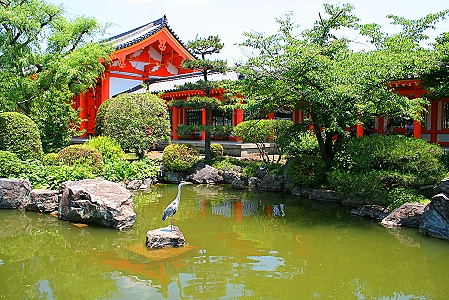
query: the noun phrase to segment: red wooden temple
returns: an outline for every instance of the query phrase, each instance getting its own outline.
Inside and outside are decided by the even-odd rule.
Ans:
[[[80,117],[83,121],[80,125],[80,129],[85,131],[84,136],[93,135],[94,131],[96,114],[100,104],[110,98],[122,93],[129,92],[138,93],[148,91],[156,93],[163,92],[162,98],[168,101],[182,99],[186,99],[191,96],[205,94],[200,90],[176,91],[174,86],[202,79],[201,73],[182,68],[181,63],[183,59],[195,60],[195,56],[188,50],[168,25],[166,16],[157,20],[108,39],[114,44],[116,49],[111,58],[112,63],[105,66],[106,70],[98,81],[96,88],[75,97],[74,108],[81,108]],[[428,108],[424,124],[414,121],[414,137],[423,138],[433,143],[449,146],[449,99],[434,100]],[[206,125],[206,110],[198,110],[174,107],[170,109],[173,140],[179,139],[174,129],[180,124],[191,124]],[[396,92],[411,99],[420,97],[427,92],[419,85],[419,80],[400,80],[392,82],[391,86],[395,88]],[[230,119],[221,115],[217,112],[212,114],[210,123],[216,125],[236,125],[244,120],[244,112],[239,109],[233,112]],[[380,117],[375,119],[371,132],[380,134],[384,132],[387,122],[392,124],[396,133],[401,134],[405,132],[403,120],[392,120]],[[303,120],[303,113],[297,110],[292,112],[288,111],[279,111],[269,114],[268,118],[272,119],[276,118],[291,119],[294,123]],[[213,73],[208,76],[209,80],[238,80],[238,74],[229,71],[227,74]],[[212,91],[212,96],[221,99],[223,95],[223,90],[218,89]],[[364,133],[362,126],[357,126],[357,135],[361,137]],[[206,138],[203,132],[200,140]]]

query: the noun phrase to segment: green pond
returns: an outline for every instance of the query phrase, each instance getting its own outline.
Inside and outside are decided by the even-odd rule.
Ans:
[[[269,299],[449,299],[449,242],[427,237],[410,228],[388,230],[374,221],[351,216],[349,208],[295,197],[287,194],[234,190],[227,186],[188,185],[183,187],[180,208],[174,220],[186,238],[187,247],[149,251],[145,246],[146,231],[170,225],[161,220],[163,209],[176,197],[177,185],[161,185],[144,192],[138,192],[133,195],[137,217],[134,227],[124,232],[92,225],[84,227],[59,220],[53,216],[15,210],[0,210],[0,299]]]

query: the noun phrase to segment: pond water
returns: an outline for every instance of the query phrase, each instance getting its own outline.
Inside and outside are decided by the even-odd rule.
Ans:
[[[144,246],[147,230],[168,226],[169,222],[160,220],[163,210],[176,196],[177,185],[163,185],[133,195],[137,220],[133,228],[123,232],[97,226],[79,227],[51,216],[14,210],[0,210],[0,299],[7,299],[279,299],[447,299],[449,295],[449,242],[427,237],[418,233],[416,229],[403,228],[390,231],[373,221],[351,216],[349,208],[299,198],[284,194],[234,190],[226,186],[187,185],[183,187],[180,209],[175,216],[175,223],[183,232],[188,245],[182,248],[150,251]]]

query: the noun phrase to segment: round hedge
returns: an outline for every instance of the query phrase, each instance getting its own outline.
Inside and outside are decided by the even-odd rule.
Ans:
[[[97,113],[95,121],[95,127],[94,132],[95,136],[98,136],[103,135],[104,131],[105,121],[105,115],[107,111],[109,104],[116,98],[111,98],[102,103],[99,107]]]
[[[217,143],[214,143],[210,145],[210,151],[211,157],[212,159],[220,157],[222,157],[224,153],[224,149],[222,145]]]
[[[40,159],[42,155],[42,144],[37,126],[33,120],[27,116],[23,114],[15,112],[4,112],[0,114],[0,150],[7,151],[14,153],[22,160],[31,159]]]
[[[164,167],[169,171],[185,171],[193,166],[199,159],[199,151],[193,146],[185,144],[171,144],[166,146],[163,152],[162,158]]]
[[[19,159],[17,155],[11,152],[7,151],[0,151],[0,178],[9,178],[14,177],[19,174],[23,167],[23,162]]]
[[[103,159],[101,153],[96,149],[92,147],[84,145],[71,145],[58,152],[58,161],[66,165],[72,165],[81,164],[90,169],[94,172],[98,173],[102,171],[103,167]]]

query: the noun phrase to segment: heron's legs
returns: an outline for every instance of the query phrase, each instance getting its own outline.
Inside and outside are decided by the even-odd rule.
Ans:
[[[172,232],[173,230],[173,217],[172,215],[170,221],[171,219],[171,226],[170,224],[171,230]]]

